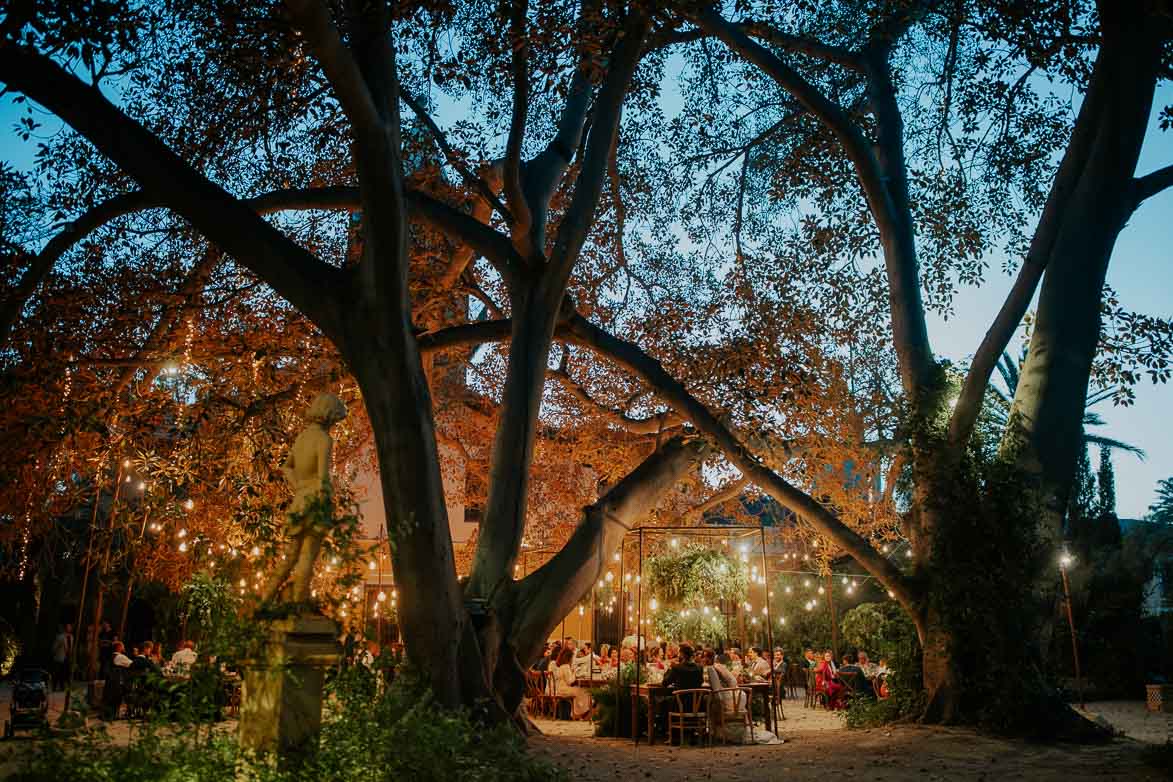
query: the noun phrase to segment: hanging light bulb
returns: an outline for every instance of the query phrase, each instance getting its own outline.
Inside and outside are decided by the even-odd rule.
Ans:
[[[251,556],[255,557],[260,555],[260,551],[259,546],[253,546],[250,552]]]
[[[376,564],[373,560],[369,562],[368,563],[368,569],[372,571],[376,570]]]
[[[194,507],[194,501],[189,498],[184,503],[184,509],[191,511]]]
[[[652,597],[649,604],[649,609],[655,611],[658,607],[658,600],[654,597]]]
[[[178,549],[180,553],[184,553],[186,552],[188,547],[186,542],[181,542],[179,545]]]
[[[178,532],[178,537],[182,539],[186,537],[188,533],[186,529],[185,528],[181,528]]]
[[[384,602],[387,598],[386,592],[380,591],[377,596],[377,602]]]
[[[824,587],[820,586],[819,586],[817,592],[821,595],[825,593]]]

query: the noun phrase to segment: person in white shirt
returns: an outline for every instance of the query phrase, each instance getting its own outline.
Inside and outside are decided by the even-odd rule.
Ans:
[[[125,655],[125,646],[120,642],[113,643],[113,658],[112,662],[114,666],[122,668],[130,668],[132,664],[131,658]]]
[[[180,649],[175,652],[171,658],[172,667],[179,673],[184,674],[196,663],[197,656],[193,642],[189,640],[182,643]]]

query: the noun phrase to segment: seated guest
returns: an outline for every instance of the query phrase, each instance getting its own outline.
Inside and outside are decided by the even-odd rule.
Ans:
[[[756,646],[750,648],[747,658],[747,663],[746,667],[750,675],[756,677],[763,679],[769,679],[771,668],[769,661],[763,656],[761,647]]]
[[[584,643],[583,647],[579,649],[573,660],[572,667],[577,678],[590,678],[591,671],[594,658],[590,648],[589,643]]]
[[[619,659],[622,664],[633,662],[635,659],[635,654],[633,648],[628,646],[622,648]]]
[[[677,661],[679,657],[679,646],[674,643],[668,643],[665,654],[665,661],[668,666],[674,665]]]
[[[858,655],[858,664],[864,675],[870,678],[874,678],[878,672],[878,666],[870,661],[866,651],[859,650]]]
[[[742,671],[743,664],[739,648],[735,647],[730,647],[726,653],[729,659],[729,670],[738,676]]]
[[[839,674],[854,674],[850,682],[852,688],[858,693],[870,698],[875,699],[875,694],[871,680],[865,675],[861,666],[851,661],[849,657],[845,656],[844,663],[839,670]]]
[[[617,671],[621,662],[621,655],[619,649],[612,648],[609,653],[609,664],[612,671]]]
[[[149,671],[157,674],[161,674],[161,670],[152,658],[154,644],[150,641],[145,641],[142,646],[134,656],[131,662],[130,669],[135,672],[144,671]]]
[[[812,648],[807,648],[804,652],[801,664],[804,669],[814,669],[818,667],[819,663]]]
[[[147,651],[147,655],[157,670],[161,670],[163,663],[163,648],[161,643],[152,643],[151,648]]]
[[[837,669],[834,664],[831,650],[826,650],[823,657],[823,661],[819,663],[816,669],[816,691],[826,695],[828,708],[835,709],[841,709],[845,707],[845,689],[843,684],[838,681]]]
[[[171,661],[172,665],[179,669],[189,668],[194,665],[197,659],[194,641],[186,640],[181,643],[180,647],[172,656]]]
[[[702,687],[704,682],[704,673],[701,667],[696,664],[693,659],[694,653],[693,648],[687,644],[682,644],[679,649],[679,661],[666,672],[662,684],[667,687],[673,687],[679,689],[694,689]]]
[[[651,648],[649,652],[650,656],[647,667],[660,671],[667,671],[667,666],[661,658],[661,651],[660,647],[656,646]]]
[[[662,686],[677,690],[701,689],[705,681],[705,673],[703,668],[694,662],[694,650],[688,643],[682,643],[679,647],[679,658],[676,664],[669,668],[662,679]],[[668,713],[676,709],[676,703],[675,698],[669,697],[662,700],[657,710],[657,723],[666,724]]]
[[[773,669],[775,674],[785,674],[787,669],[787,663],[784,652],[781,647],[776,647],[773,652]]]
[[[775,744],[781,743],[776,735],[762,728],[750,731],[746,728],[745,711],[750,706],[747,697],[730,691],[739,688],[736,678],[728,669],[729,658],[726,654],[716,655],[710,650],[706,650],[702,655],[706,679],[711,690],[718,693],[717,697],[710,699],[709,709],[714,737],[724,741],[742,744],[748,743]]]
[[[550,644],[546,655],[538,663],[534,668],[542,671],[551,671],[561,651],[561,642],[555,641]]]
[[[130,668],[132,664],[132,659],[125,654],[125,648],[121,641],[115,641],[112,648],[113,650],[112,664],[120,668]]]
[[[550,694],[560,696],[566,695],[573,696],[571,715],[573,719],[585,719],[590,711],[590,695],[589,690],[575,686],[576,677],[572,667],[574,652],[572,648],[564,646],[559,655],[550,684]]]

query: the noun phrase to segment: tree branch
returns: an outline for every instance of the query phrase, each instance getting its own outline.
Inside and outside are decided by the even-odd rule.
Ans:
[[[683,516],[687,518],[702,518],[706,512],[740,496],[749,482],[748,478],[740,477],[720,489],[704,501],[686,511]]]
[[[784,50],[813,57],[827,62],[834,63],[862,73],[866,66],[859,54],[847,48],[826,44],[820,41],[802,36],[782,32],[765,23],[752,22],[737,26],[748,35],[762,40]]]
[[[527,33],[528,0],[514,0],[510,5],[510,25],[509,34],[512,53],[511,64],[513,83],[512,112],[503,167],[503,185],[506,197],[515,218],[512,228],[514,245],[520,248],[527,246],[529,232],[533,223],[531,212],[521,186],[521,155],[527,122],[529,98],[529,49]]]
[[[680,427],[681,419],[670,410],[647,418],[635,418],[619,410],[612,409],[592,397],[583,386],[576,381],[563,369],[549,370],[547,376],[557,380],[568,393],[583,404],[597,410],[614,425],[634,434],[656,434]]]
[[[832,540],[886,586],[912,615],[921,616],[920,595],[901,571],[878,552],[862,537],[839,520],[830,510],[765,466],[738,440],[736,436],[664,369],[660,363],[633,344],[614,337],[576,314],[572,314],[557,324],[555,334],[558,339],[589,348],[609,358],[638,376],[659,393],[678,413],[718,446],[729,460],[744,476],[787,508],[807,520],[822,534]],[[421,351],[451,346],[504,340],[510,336],[510,320],[495,320],[447,328],[419,338]]]
[[[610,562],[612,552],[617,549],[626,533],[640,524],[655,507],[662,497],[707,455],[708,449],[704,442],[676,437],[656,451],[592,505],[584,509],[581,521],[568,541],[552,559],[521,581],[518,599],[519,628],[517,632],[519,659],[529,660],[553,628],[598,579]]]
[[[404,101],[421,122],[425,124],[447,160],[457,171],[465,183],[498,212],[507,224],[512,224],[514,220],[513,216],[506,206],[502,203],[487,182],[470,169],[450,145],[446,136],[421,104],[405,91],[400,86],[400,99]]]
[[[456,235],[492,263],[507,283],[515,280],[524,262],[509,239],[475,218],[448,205],[418,190],[409,190],[406,195],[409,207],[415,216],[427,222],[443,232]]]
[[[921,616],[920,598],[913,586],[900,570],[879,553],[861,536],[838,519],[830,510],[765,466],[739,441],[735,435],[656,361],[635,345],[614,337],[575,314],[568,319],[567,329],[578,344],[588,346],[635,373],[651,386],[679,413],[720,448],[730,462],[746,477],[788,509],[804,518],[822,534],[832,540],[886,586],[912,615]]]
[[[262,278],[330,336],[339,335],[339,313],[334,302],[334,293],[340,286],[342,274],[315,257],[258,216],[254,210],[193,169],[158,138],[107,100],[97,89],[86,84],[45,55],[23,46],[0,43],[0,79],[44,106],[85,137],[139,183],[150,196],[190,221],[199,231]]]
[[[1173,163],[1134,180],[1135,203],[1137,207],[1147,199],[1154,196],[1173,185]]]
[[[302,34],[323,70],[357,135],[364,136],[381,133],[382,116],[360,68],[351,51],[347,48],[331,19],[328,5],[318,0],[286,0],[285,4],[295,25]]]
[[[617,135],[622,105],[641,54],[643,41],[650,27],[649,18],[636,10],[629,17],[623,28],[623,33],[612,54],[610,67],[597,96],[592,125],[572,200],[559,225],[550,262],[553,284],[548,287],[561,298],[569,275],[592,222],[606,175],[608,161]]]

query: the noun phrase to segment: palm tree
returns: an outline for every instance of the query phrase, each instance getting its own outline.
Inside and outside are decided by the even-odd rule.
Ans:
[[[1015,361],[1008,352],[1004,352],[996,367],[1005,385],[1003,390],[993,383],[988,386],[987,408],[990,419],[1003,429],[1008,425],[1011,406],[1019,381],[1019,370],[1026,358],[1025,347],[1019,360]],[[1089,432],[1089,427],[1098,427],[1106,425],[1103,417],[1090,408],[1110,398],[1114,394],[1111,388],[1090,393],[1087,397],[1082,422],[1083,432],[1082,436],[1085,447],[1095,446],[1112,451],[1121,451],[1133,454],[1143,461],[1146,457],[1145,451],[1137,446],[1118,440]]]

